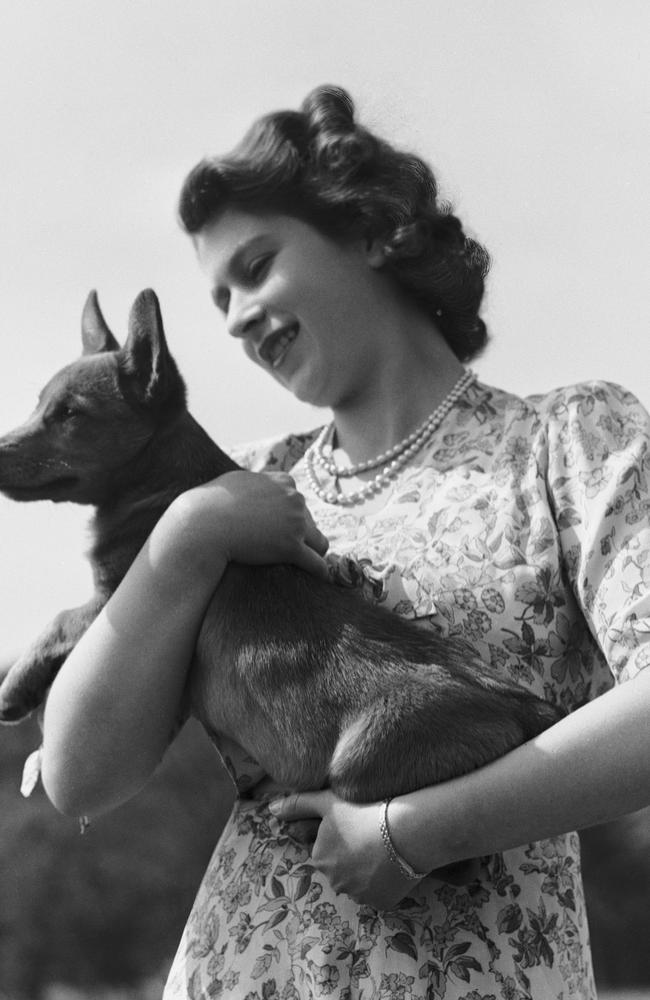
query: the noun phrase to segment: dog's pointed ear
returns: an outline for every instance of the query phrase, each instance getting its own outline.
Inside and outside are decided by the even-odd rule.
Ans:
[[[120,346],[108,327],[100,309],[96,291],[92,290],[88,296],[83,310],[81,323],[82,331],[83,354],[93,354],[102,352],[118,350]]]
[[[129,332],[123,351],[127,372],[136,379],[145,402],[149,403],[162,400],[168,397],[169,393],[178,389],[184,394],[184,386],[173,359],[167,346],[158,298],[153,290],[147,289],[139,294],[132,307],[129,319]]]

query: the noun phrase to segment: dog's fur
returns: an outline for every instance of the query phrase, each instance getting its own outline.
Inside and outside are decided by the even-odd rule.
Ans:
[[[243,747],[279,784],[296,790],[329,786],[349,801],[373,801],[455,777],[494,760],[557,721],[559,712],[453,644],[362,599],[356,592],[330,584],[292,566],[248,567],[230,564],[206,613],[188,683],[192,711],[210,732],[227,734]],[[40,705],[57,670],[112,593],[161,514],[179,493],[238,467],[208,436],[186,410],[184,385],[166,345],[156,294],[145,290],[132,307],[127,343],[121,348],[104,322],[94,292],[89,296],[82,318],[83,357],[57,373],[42,391],[36,411],[25,425],[0,439],[0,491],[17,500],[67,500],[96,506],[91,560],[96,592],[85,606],[61,613],[8,673],[0,689],[0,721],[15,721]]]

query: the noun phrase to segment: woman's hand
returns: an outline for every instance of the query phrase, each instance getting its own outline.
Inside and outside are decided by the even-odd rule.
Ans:
[[[360,903],[382,910],[392,909],[415,888],[416,882],[405,877],[395,863],[389,859],[380,832],[383,803],[353,804],[340,799],[331,790],[297,793],[282,799],[276,799],[270,805],[271,812],[281,820],[289,822],[321,817],[312,851],[312,863],[325,875],[336,892],[344,892]]]
[[[188,491],[177,498],[164,516],[170,523],[172,533],[181,534],[181,544],[187,547],[187,556],[204,564],[213,558],[248,564],[291,563],[324,578],[328,576],[327,566],[323,558],[328,546],[327,540],[316,526],[308,510],[303,496],[297,491],[293,477],[284,473],[255,473],[239,470],[222,475],[213,481]]]

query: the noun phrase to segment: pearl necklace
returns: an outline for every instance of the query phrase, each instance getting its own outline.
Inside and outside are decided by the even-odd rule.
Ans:
[[[342,468],[336,465],[332,457],[332,440],[335,428],[333,423],[326,425],[305,454],[307,472],[311,487],[319,498],[330,504],[352,505],[362,502],[385,489],[408,462],[428,441],[458,400],[476,379],[474,372],[466,370],[445,398],[420,426],[396,445],[372,459]],[[362,489],[346,494],[338,490],[328,490],[320,485],[316,471],[317,466],[336,479],[348,478],[377,467],[384,467]]]

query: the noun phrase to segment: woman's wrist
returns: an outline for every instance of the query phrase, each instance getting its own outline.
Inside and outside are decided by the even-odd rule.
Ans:
[[[428,870],[416,871],[410,864],[403,855],[398,852],[392,837],[388,813],[390,804],[392,800],[389,798],[382,802],[380,818],[380,834],[387,855],[392,864],[397,868],[404,877],[410,880],[419,881],[428,874]]]
[[[458,814],[459,803],[451,796],[445,796],[445,784],[423,789],[392,799],[390,803],[389,822],[390,835],[395,851],[415,872],[427,872],[466,859],[469,855],[466,848],[458,838],[458,831],[466,828]]]

